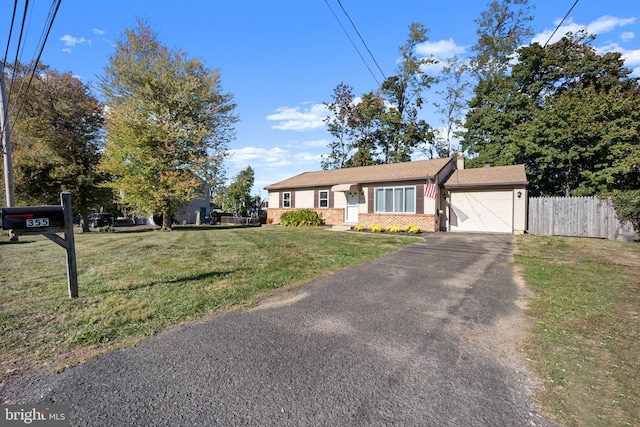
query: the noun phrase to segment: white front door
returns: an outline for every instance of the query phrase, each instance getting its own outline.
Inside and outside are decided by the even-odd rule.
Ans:
[[[357,191],[355,192],[345,192],[346,199],[345,218],[345,223],[349,223],[358,224],[358,211],[359,195]]]

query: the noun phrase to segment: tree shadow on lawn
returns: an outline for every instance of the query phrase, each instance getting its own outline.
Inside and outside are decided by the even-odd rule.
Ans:
[[[235,270],[223,271],[214,271],[202,273],[196,275],[168,280],[160,280],[147,283],[143,283],[135,285],[118,287],[96,292],[100,294],[126,291],[132,291],[147,288],[151,288],[157,285],[164,284],[170,285],[173,284],[187,283],[193,281],[197,281],[209,279],[220,279],[243,269],[233,269]]]

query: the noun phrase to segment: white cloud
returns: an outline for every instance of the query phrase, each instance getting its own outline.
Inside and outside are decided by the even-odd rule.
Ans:
[[[632,32],[623,32],[621,35],[621,39],[624,41],[629,41],[635,38],[635,34]]]
[[[450,39],[433,42],[428,41],[420,44],[416,47],[416,52],[421,55],[426,56],[433,55],[440,59],[444,59],[466,53],[466,48],[458,45],[450,37]]]
[[[571,19],[566,20],[564,24],[560,26],[551,39],[549,39],[553,33],[560,20],[555,21],[552,29],[547,29],[533,37],[532,42],[536,42],[543,45],[549,40],[549,43],[554,43],[558,41],[569,32],[574,33],[581,31],[586,30],[588,34],[598,35],[612,31],[616,28],[634,23],[638,19],[634,17],[630,18],[621,18],[605,15],[588,24],[582,24],[576,23]]]
[[[99,35],[105,35],[106,33],[106,31],[97,28],[93,28],[92,31],[94,34]]]
[[[602,55],[608,52],[619,52],[625,62],[625,66],[633,70],[632,76],[640,77],[640,49],[630,50],[625,49],[616,43],[610,43],[610,44],[596,48],[596,54]]]
[[[636,21],[636,17],[628,18],[620,18],[606,15],[599,18],[587,25],[587,29],[590,34],[599,34],[609,32],[613,30],[617,27],[628,25],[633,23]]]
[[[272,166],[285,166],[291,164],[291,155],[288,151],[278,147],[270,148],[269,149],[258,147],[242,147],[244,148],[230,150],[231,154],[230,158],[228,160],[230,163],[244,167],[251,164],[258,164]]]
[[[328,139],[315,139],[317,140],[312,140],[304,142],[302,145],[306,147],[317,148],[326,148],[330,142],[330,140]]]
[[[271,127],[274,129],[283,130],[292,130],[301,132],[313,130],[321,128],[325,126],[324,119],[330,114],[324,104],[311,104],[310,106],[302,109],[302,112],[300,107],[281,107],[277,109],[275,114],[267,115],[267,120],[279,122]]]
[[[83,43],[91,44],[91,40],[86,39],[83,37],[77,38],[67,34],[65,35],[58,40],[60,40],[64,42],[65,46],[72,48],[79,44],[85,44]]]

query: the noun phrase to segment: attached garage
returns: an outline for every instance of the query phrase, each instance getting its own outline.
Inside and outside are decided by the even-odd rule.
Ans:
[[[527,183],[524,165],[477,168],[479,169],[464,169],[459,167],[445,183],[446,211],[448,222],[448,231],[461,232],[515,233],[520,235],[526,228],[527,195],[526,191]]]
[[[450,205],[451,209],[451,215],[450,222],[451,226],[450,231],[487,232],[508,233],[513,233],[513,192],[509,191],[465,191],[463,192],[452,192]]]

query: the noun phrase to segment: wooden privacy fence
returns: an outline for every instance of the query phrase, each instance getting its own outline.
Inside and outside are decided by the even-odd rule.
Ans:
[[[613,240],[631,240],[636,236],[632,226],[629,222],[620,223],[611,200],[594,197],[535,197],[529,198],[528,219],[528,233],[538,235],[553,235],[583,237],[605,238]]]

